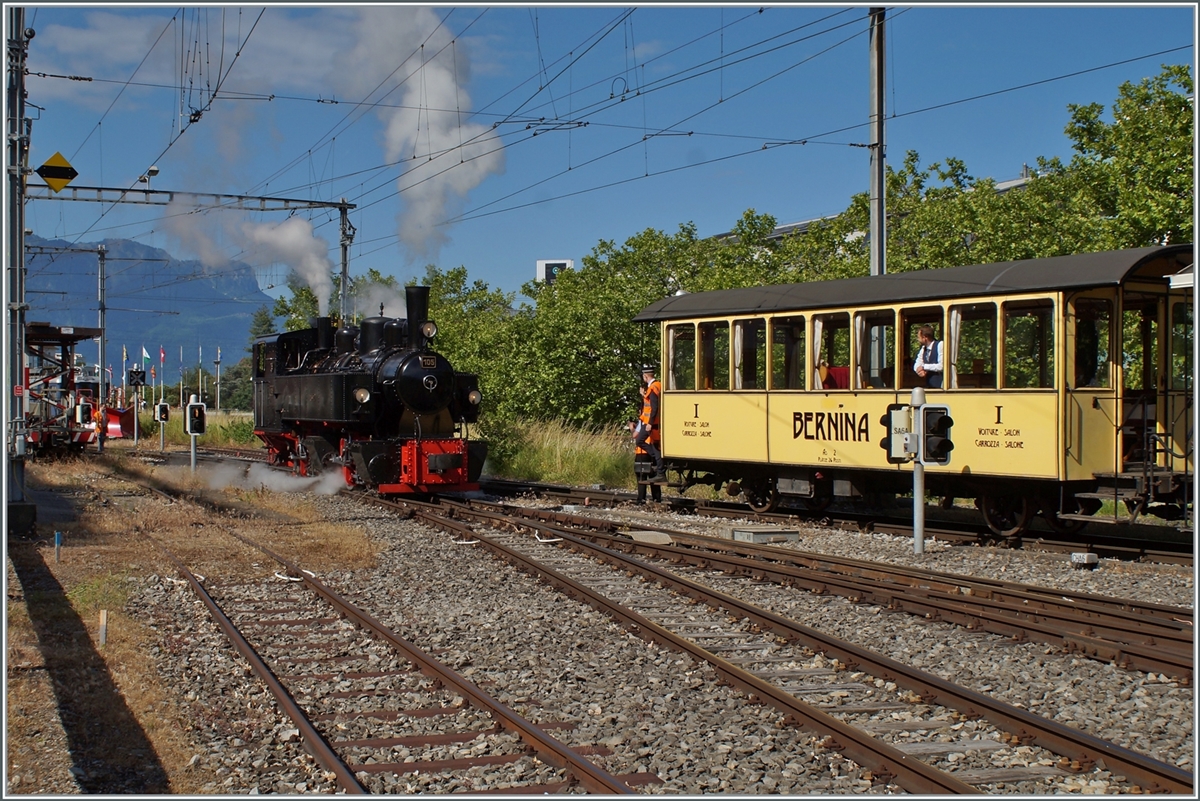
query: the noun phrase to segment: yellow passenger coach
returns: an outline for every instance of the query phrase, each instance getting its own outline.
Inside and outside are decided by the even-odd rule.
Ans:
[[[1193,294],[1183,276],[1190,276],[1194,246],[1187,244],[931,270],[842,280],[679,294],[654,303],[633,319],[661,325],[663,380],[661,424],[663,454],[684,487],[707,484],[742,494],[759,510],[773,509],[784,495],[819,510],[837,497],[850,498],[912,492],[911,465],[888,463],[883,419],[890,403],[909,403],[913,387],[926,385],[914,370],[922,326],[931,326],[944,368],[940,387],[926,387],[926,403],[949,405],[953,422],[950,464],[926,468],[927,491],[945,498],[974,498],[992,532],[1017,537],[1039,512],[1057,529],[1074,529],[1090,521],[1114,520],[1121,505],[1135,518],[1144,512],[1177,519],[1190,509],[1193,453]]]

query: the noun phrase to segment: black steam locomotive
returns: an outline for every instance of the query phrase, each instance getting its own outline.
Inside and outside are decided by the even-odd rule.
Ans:
[[[468,424],[478,421],[481,399],[477,376],[455,371],[449,361],[429,346],[438,329],[428,318],[429,287],[406,287],[407,319],[380,316],[363,319],[359,328],[346,327],[334,332],[330,317],[317,317],[312,328],[260,337],[254,345],[255,434],[266,443],[270,463],[289,467],[300,475],[313,476],[330,469],[340,469],[348,486],[365,486],[384,494],[422,494],[476,489],[487,452],[487,443],[468,439]]]

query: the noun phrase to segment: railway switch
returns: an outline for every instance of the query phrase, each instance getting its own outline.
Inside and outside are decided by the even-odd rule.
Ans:
[[[918,458],[923,465],[947,465],[950,461],[950,453],[954,447],[950,433],[953,423],[948,406],[929,404],[919,407],[918,415],[920,423],[917,427],[920,441]]]

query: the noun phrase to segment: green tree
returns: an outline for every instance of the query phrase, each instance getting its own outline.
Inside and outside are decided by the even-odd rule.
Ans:
[[[253,314],[250,326],[250,342],[246,349],[248,353],[253,350],[253,344],[258,337],[272,334],[277,332],[275,318],[266,305],[260,307]]]

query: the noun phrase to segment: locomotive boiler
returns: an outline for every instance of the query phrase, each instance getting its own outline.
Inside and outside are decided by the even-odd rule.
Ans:
[[[437,325],[428,319],[429,287],[406,287],[407,319],[378,316],[364,319],[358,327],[343,327],[335,332],[330,317],[317,317],[310,328],[259,337],[253,348],[255,433],[267,445],[269,463],[284,466],[305,477],[339,469],[348,486],[360,486],[386,494],[425,494],[476,489],[487,452],[487,443],[469,438],[469,425],[478,421],[482,397],[476,375],[456,372],[450,362],[431,347]]]

